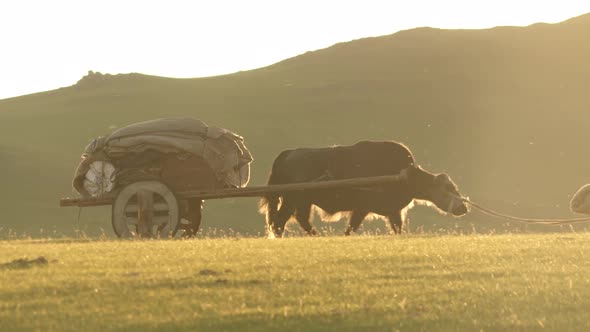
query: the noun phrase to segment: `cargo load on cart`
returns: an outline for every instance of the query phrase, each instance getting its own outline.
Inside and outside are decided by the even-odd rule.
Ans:
[[[164,118],[133,124],[119,129],[108,135],[95,138],[86,147],[73,179],[73,188],[84,198],[113,198],[113,225],[116,233],[120,236],[145,232],[149,235],[166,231],[168,235],[181,229],[195,233],[198,229],[195,218],[200,225],[201,201],[195,202],[185,201],[176,203],[175,192],[203,189],[208,190],[245,187],[249,182],[252,157],[245,145],[243,137],[223,128],[208,126],[202,121],[191,118]],[[142,219],[141,210],[145,204],[148,215],[147,226]],[[172,219],[183,219],[190,226],[184,226]],[[147,229],[155,224],[157,229]]]

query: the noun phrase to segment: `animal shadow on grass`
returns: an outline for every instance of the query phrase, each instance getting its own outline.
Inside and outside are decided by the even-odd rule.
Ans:
[[[161,287],[163,288],[172,287],[176,289],[199,287],[218,287],[223,286],[240,288],[241,287],[252,287],[263,286],[269,283],[262,280],[256,279],[242,279],[231,277],[236,276],[236,272],[231,269],[216,270],[208,269],[203,269],[198,271],[192,276],[177,278],[172,282],[169,280],[162,280],[153,287]]]
[[[38,258],[32,259],[22,258],[11,261],[6,263],[0,264],[0,270],[19,269],[28,269],[37,266],[47,266],[49,262],[45,257],[39,256]]]
[[[225,278],[219,276],[226,274],[232,274],[235,272],[231,269],[226,269],[222,271],[217,271],[209,269],[203,269],[198,272],[198,276],[216,276],[215,280],[211,282],[212,281],[204,281],[202,280],[195,283],[201,286],[211,286],[215,284],[218,285],[227,284],[238,287],[241,286],[257,285],[263,282],[259,280],[232,280]]]

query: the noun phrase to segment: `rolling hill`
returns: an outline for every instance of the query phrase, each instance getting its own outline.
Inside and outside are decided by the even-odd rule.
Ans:
[[[361,39],[306,53],[260,69],[209,78],[179,79],[133,74],[106,75],[90,72],[73,86],[9,99],[0,100],[0,208],[0,232],[14,231],[29,234],[68,234],[77,229],[93,234],[103,229],[111,235],[109,208],[91,208],[81,211],[58,207],[58,197],[72,195],[70,181],[82,150],[89,140],[130,123],[159,117],[192,116],[212,125],[224,127],[243,135],[254,159],[251,185],[264,184],[273,159],[283,148],[350,144],[362,139],[395,140],[408,144],[423,167],[434,172],[447,171],[464,192],[475,200],[503,211],[524,216],[547,217],[568,215],[567,203],[572,193],[589,180],[590,158],[587,152],[590,100],[588,93],[590,86],[590,13],[556,24],[537,24],[526,27],[499,27],[481,30],[449,30],[419,28],[379,37]],[[263,218],[257,214],[254,198],[206,202],[205,226],[254,234],[263,232]],[[412,214],[413,228],[463,227],[472,223],[482,230],[497,226],[476,212],[461,220],[442,218],[424,208]]]

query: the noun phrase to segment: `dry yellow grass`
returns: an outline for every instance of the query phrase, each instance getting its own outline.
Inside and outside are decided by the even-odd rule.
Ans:
[[[576,234],[473,236],[412,236],[293,238],[274,240],[255,238],[204,239],[180,241],[121,241],[17,240],[0,242],[0,263],[6,263],[0,269],[0,330],[83,330],[258,331],[282,330],[287,331],[356,331],[362,328],[374,331],[443,330],[590,330],[587,313],[590,309],[590,234]],[[11,264],[15,259],[46,257],[48,264]]]

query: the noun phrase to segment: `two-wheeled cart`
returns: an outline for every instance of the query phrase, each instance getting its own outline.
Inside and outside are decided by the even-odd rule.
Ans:
[[[255,186],[251,187],[196,190],[189,190],[173,191],[163,182],[155,180],[134,182],[127,185],[116,192],[99,198],[61,198],[60,206],[75,206],[82,207],[112,205],[112,223],[115,233],[120,237],[148,236],[167,237],[175,237],[182,229],[186,230],[182,222],[181,202],[189,200],[197,201],[241,197],[261,197],[267,194],[275,193],[298,192],[318,190],[343,188],[361,190],[367,190],[390,183],[396,183],[404,180],[404,174],[383,176],[287,184],[281,185]]]

